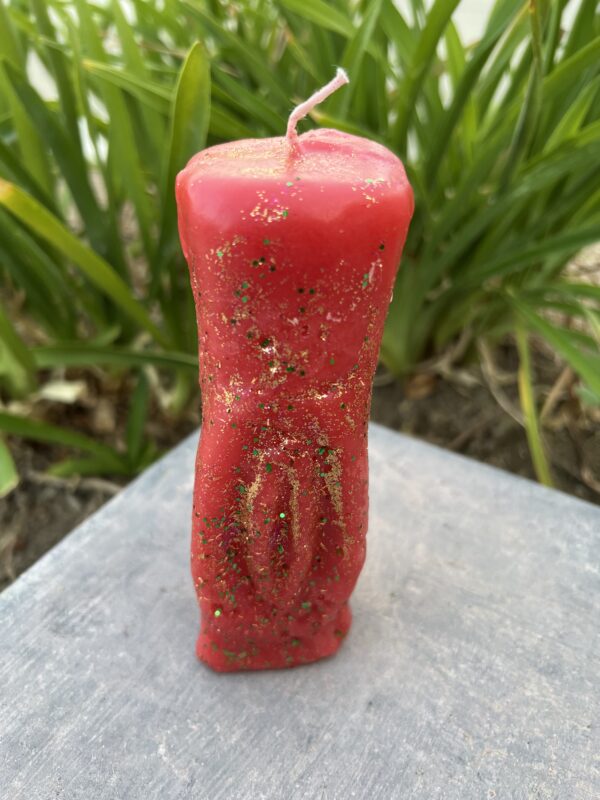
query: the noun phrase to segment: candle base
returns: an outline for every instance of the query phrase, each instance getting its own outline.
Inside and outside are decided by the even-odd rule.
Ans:
[[[263,637],[255,631],[215,629],[211,624],[203,624],[196,646],[196,653],[199,659],[214,670],[220,672],[228,672],[288,668],[308,664],[334,655],[340,647],[351,627],[352,615],[349,605],[345,604],[333,619],[324,624],[310,637],[297,638],[290,634],[283,635],[277,639],[271,635]]]

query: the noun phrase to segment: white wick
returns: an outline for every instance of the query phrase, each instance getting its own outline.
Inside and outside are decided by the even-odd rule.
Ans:
[[[349,82],[348,74],[342,68],[338,68],[334,78],[305,101],[294,108],[289,117],[287,126],[286,137],[291,140],[297,137],[296,125],[299,121],[310,113],[314,107],[323,101],[338,89]]]

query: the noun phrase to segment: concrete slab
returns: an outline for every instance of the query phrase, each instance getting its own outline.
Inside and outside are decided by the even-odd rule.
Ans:
[[[215,675],[194,659],[197,613],[188,567],[189,518],[195,441],[189,439],[54,549],[0,597],[0,797],[10,800],[151,800],[218,800],[276,798],[443,800],[536,799],[594,800],[600,796],[599,678],[600,674],[600,510],[577,500],[374,426],[371,430],[371,518],[367,564],[354,597],[354,627],[337,658],[292,671]]]

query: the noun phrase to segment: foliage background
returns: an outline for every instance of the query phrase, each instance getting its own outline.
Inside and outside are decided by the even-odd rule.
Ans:
[[[595,0],[495,0],[480,41],[465,46],[452,19],[461,0],[437,0],[426,10],[423,0],[412,0],[403,14],[391,0],[238,0],[145,0],[94,2],[77,0],[0,0],[0,392],[0,432],[64,445],[69,455],[51,468],[55,474],[134,475],[158,455],[159,447],[148,431],[148,411],[157,404],[173,418],[195,402],[196,336],[191,296],[177,238],[173,186],[175,173],[203,146],[243,137],[282,135],[290,108],[332,77],[334,65],[346,67],[353,82],[315,111],[308,125],[334,127],[381,141],[405,159],[418,204],[384,337],[382,361],[397,378],[470,360],[512,336],[518,349],[521,407],[537,475],[547,484],[551,480],[542,442],[530,357],[531,336],[541,337],[576,371],[581,404],[600,405],[600,288],[570,277],[564,267],[581,248],[600,239],[600,17]],[[36,413],[36,398],[69,367],[124,385],[129,407],[125,436],[104,441],[55,425]],[[6,493],[18,480],[9,450],[0,439],[0,491]],[[55,94],[43,97],[31,75],[44,69]]]

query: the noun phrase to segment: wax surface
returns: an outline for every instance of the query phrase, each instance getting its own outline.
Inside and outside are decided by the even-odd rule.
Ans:
[[[351,616],[348,601],[364,562],[368,512],[367,432],[372,384],[386,312],[413,208],[413,196],[400,161],[384,147],[361,138],[325,129],[306,133],[292,142],[283,138],[240,141],[207,149],[195,156],[177,178],[177,196],[181,242],[189,267],[197,312],[203,423],[196,464],[192,540],[192,571],[201,610],[201,630],[197,645],[197,656],[218,671],[295,666],[334,654],[350,628]]]

